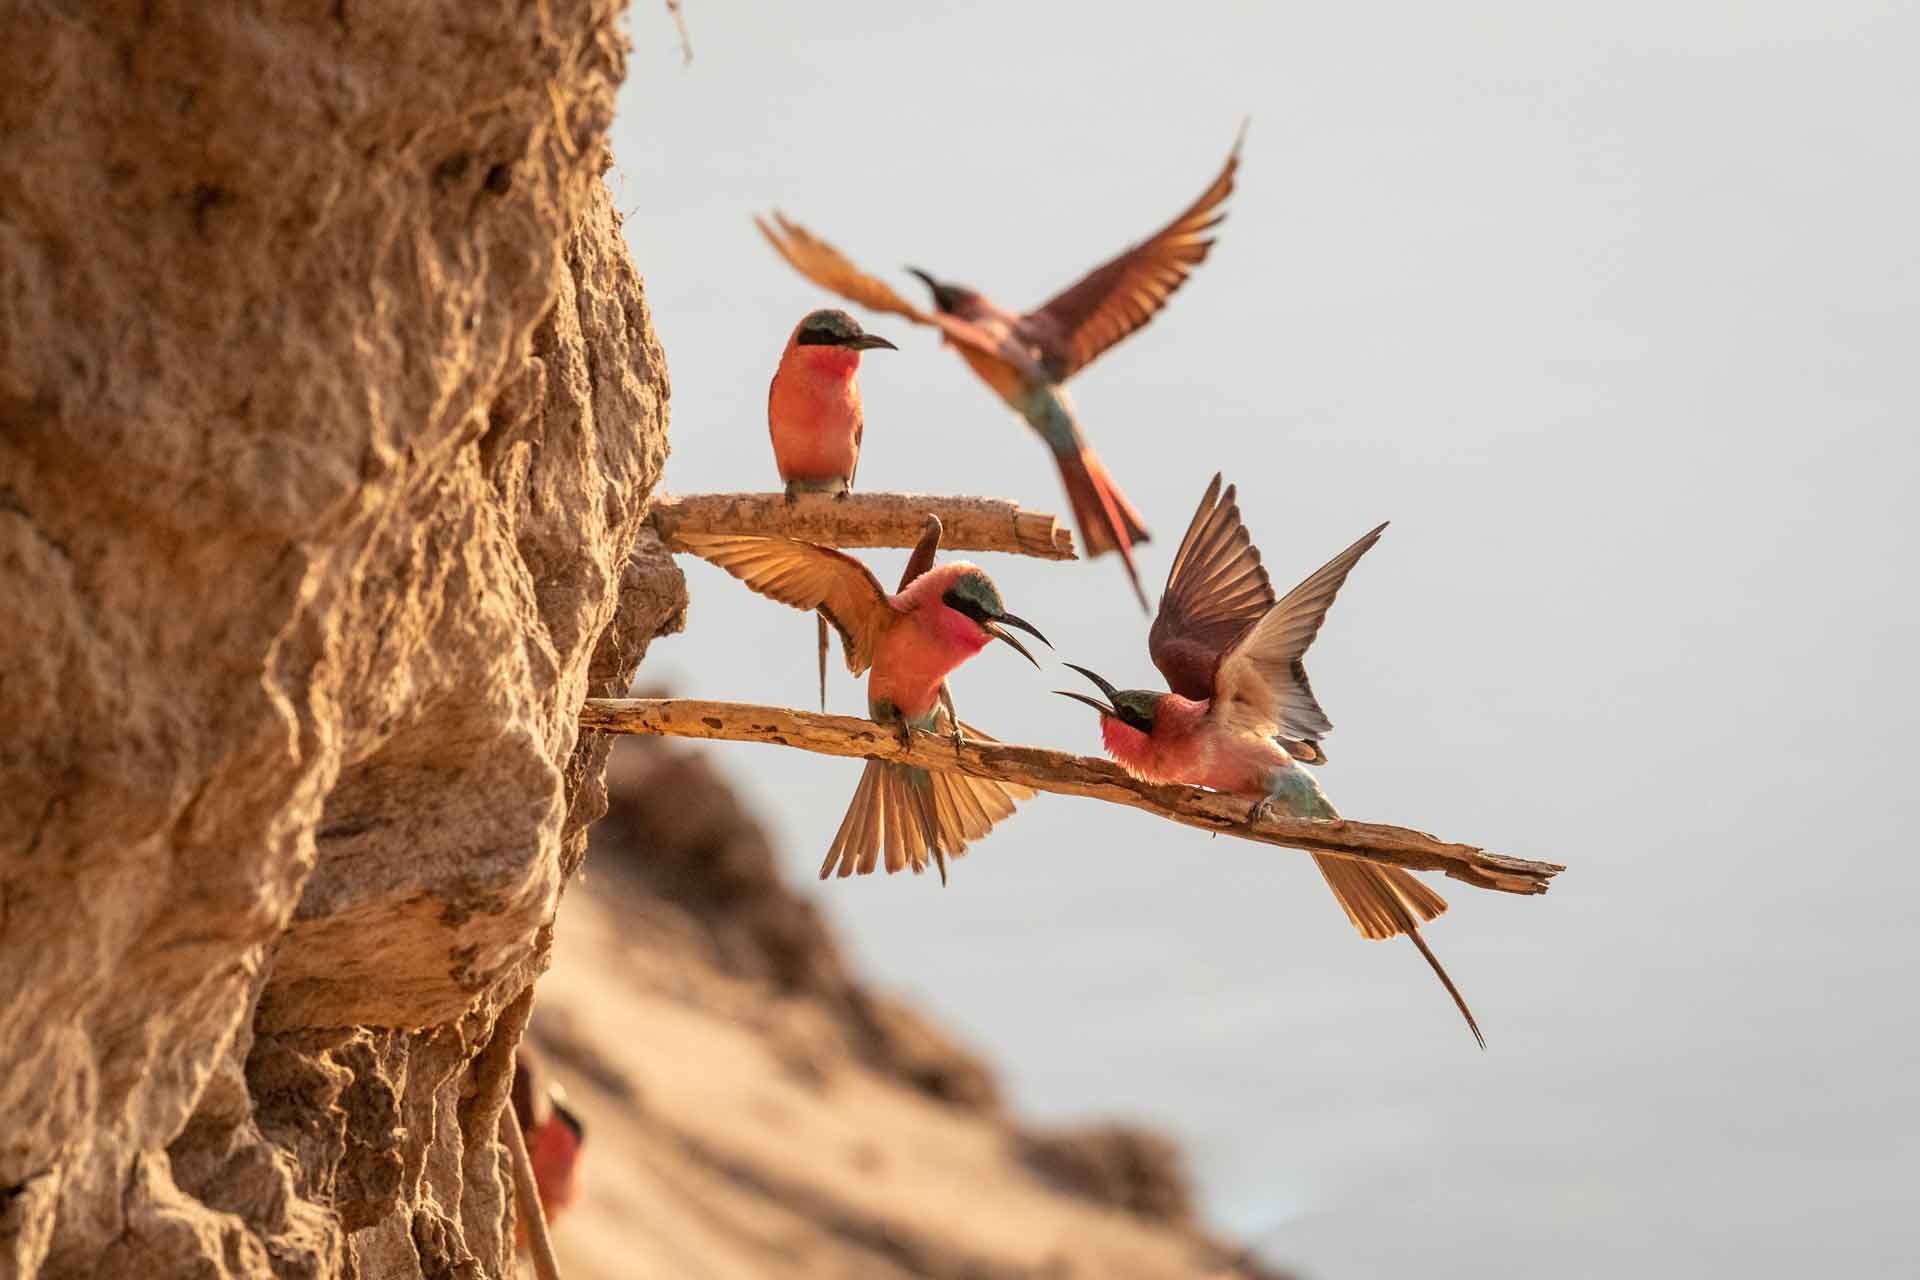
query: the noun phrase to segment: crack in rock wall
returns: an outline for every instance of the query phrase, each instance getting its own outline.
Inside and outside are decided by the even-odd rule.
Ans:
[[[609,0],[203,5],[159,2],[10,10],[0,51],[0,600],[0,1098],[0,1276],[488,1277],[509,1271],[507,1184],[494,1126],[562,887],[583,855],[585,826],[604,809],[604,743],[575,741],[581,698],[624,688],[654,635],[677,628],[686,600],[678,571],[641,522],[666,454],[666,367],[600,174],[625,45]]]

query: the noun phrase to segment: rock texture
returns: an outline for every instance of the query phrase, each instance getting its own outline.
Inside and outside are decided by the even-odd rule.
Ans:
[[[665,366],[598,175],[624,49],[609,0],[205,5],[160,3],[10,6],[0,47],[0,600],[0,1091],[0,1275],[498,1276],[509,1268],[504,1183],[492,1127],[560,892],[599,808],[601,747],[577,745],[573,714],[586,694],[623,687],[653,634],[675,625],[685,598],[671,561],[641,534],[642,507],[665,459]]]

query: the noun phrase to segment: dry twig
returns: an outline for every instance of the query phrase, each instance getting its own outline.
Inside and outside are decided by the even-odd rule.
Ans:
[[[1435,871],[1478,887],[1519,894],[1542,894],[1562,866],[1489,852],[1474,846],[1444,842],[1422,832],[1395,826],[1345,820],[1326,822],[1275,816],[1248,826],[1248,801],[1193,787],[1140,783],[1106,760],[1041,749],[969,740],[957,747],[949,739],[916,733],[904,748],[894,730],[867,720],[755,705],[688,699],[587,699],[581,715],[582,728],[604,732],[766,742],[830,755],[879,759],[995,779],[1055,793],[1090,797],[1137,808],[1186,825],[1266,843],[1408,869]]]
[[[996,551],[1054,560],[1076,559],[1071,532],[1050,515],[1022,510],[1017,504],[994,499],[875,492],[835,496],[805,492],[790,501],[781,493],[658,495],[649,514],[656,531],[671,543],[677,534],[737,534],[794,538],[836,547],[914,547],[924,530],[926,514],[937,515],[943,524],[942,551]]]
[[[665,0],[666,6],[673,19],[679,36],[683,61],[683,68],[689,66],[693,60],[693,52],[682,7],[682,0]]]
[[[518,1115],[512,1102],[508,1102],[502,1109],[498,1127],[500,1138],[509,1151],[515,1194],[516,1216],[525,1225],[530,1254],[538,1280],[560,1280],[558,1267]]]

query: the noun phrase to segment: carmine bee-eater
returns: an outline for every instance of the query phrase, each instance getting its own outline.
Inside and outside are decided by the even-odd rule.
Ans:
[[[775,212],[770,222],[755,218],[760,230],[787,261],[814,282],[862,306],[937,327],[981,379],[1034,429],[1052,452],[1072,506],[1086,555],[1118,551],[1134,591],[1146,608],[1132,548],[1149,537],[1138,513],[1120,492],[1084,438],[1063,384],[1107,349],[1147,324],[1210,252],[1213,230],[1225,216],[1220,207],[1233,190],[1240,145],[1238,140],[1218,176],[1193,204],[1155,234],[1095,269],[1037,309],[1024,315],[1003,309],[973,289],[937,280],[926,271],[908,268],[930,288],[934,310],[927,312],[907,302],[882,280],[862,272],[833,246]]]
[[[1120,690],[1087,668],[1073,667],[1098,685],[1107,701],[1060,691],[1098,711],[1106,751],[1131,775],[1147,782],[1192,784],[1256,800],[1249,821],[1270,810],[1319,820],[1339,817],[1304,762],[1325,763],[1320,741],[1333,727],[1312,693],[1303,658],[1345,578],[1387,526],[1379,525],[1276,602],[1259,554],[1241,522],[1233,488],[1214,476],[1175,558],[1149,639],[1150,656],[1172,691]],[[1353,924],[1369,939],[1408,935],[1448,991],[1481,1047],[1486,1043],[1468,1006],[1420,933],[1420,925],[1444,912],[1447,903],[1406,871],[1318,854],[1314,860]]]
[[[1032,625],[1005,611],[995,585],[979,567],[960,560],[932,567],[940,533],[939,521],[929,515],[927,531],[916,548],[897,593],[889,596],[866,566],[837,550],[798,540],[740,535],[681,535],[680,543],[762,594],[793,607],[821,612],[839,632],[848,667],[856,675],[869,672],[870,717],[909,738],[911,730],[981,739],[987,737],[956,719],[945,676],[997,638],[1039,666],[1030,652],[1004,628],[1014,627],[1046,640]],[[822,866],[820,876],[872,873],[884,848],[886,869],[922,871],[931,857],[946,883],[948,856],[958,856],[1033,793],[1025,788],[955,773],[870,760]]]
[[[562,1088],[548,1079],[546,1069],[523,1047],[516,1057],[510,1098],[522,1129],[543,1214],[549,1225],[578,1199],[578,1166],[584,1145],[584,1127],[578,1116],[567,1106]],[[517,1247],[527,1247],[527,1224],[516,1221]]]
[[[768,392],[768,425],[776,462],[789,501],[802,492],[824,492],[843,496],[852,490],[865,426],[857,376],[862,352],[873,349],[898,350],[888,339],[865,333],[851,315],[835,308],[810,311],[795,328],[781,356]],[[827,629],[824,617],[818,621],[817,645],[821,709],[825,710],[826,688]]]

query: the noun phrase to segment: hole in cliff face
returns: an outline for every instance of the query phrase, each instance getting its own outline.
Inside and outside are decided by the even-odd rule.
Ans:
[[[442,191],[458,181],[466,174],[472,162],[471,154],[464,152],[459,152],[440,161],[432,170],[432,180],[436,190]]]
[[[188,194],[187,202],[196,231],[203,237],[208,235],[209,220],[215,211],[232,203],[237,199],[235,193],[217,184],[201,183],[194,186]]]
[[[498,197],[506,194],[511,190],[513,178],[510,165],[505,164],[495,164],[489,168],[483,183],[483,190]]]

